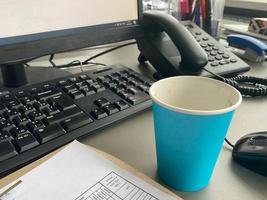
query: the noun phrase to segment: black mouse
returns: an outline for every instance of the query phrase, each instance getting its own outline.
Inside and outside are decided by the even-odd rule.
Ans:
[[[240,164],[241,165],[253,171],[266,177],[267,177],[267,131],[265,132],[259,132],[253,133],[246,135],[238,140],[234,146],[232,154],[234,160]]]

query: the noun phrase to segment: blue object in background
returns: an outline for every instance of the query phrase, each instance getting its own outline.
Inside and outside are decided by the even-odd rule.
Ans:
[[[195,115],[176,112],[163,107],[155,102],[153,102],[155,132],[157,156],[158,176],[166,183],[170,186],[178,190],[187,191],[197,191],[207,186],[210,180],[215,164],[229,126],[231,120],[234,113],[233,111],[217,115]]]
[[[251,49],[256,52],[258,56],[261,56],[266,54],[267,52],[267,45],[259,40],[250,36],[243,35],[237,34],[232,34],[227,37],[227,41],[229,44],[231,46],[244,49]]]

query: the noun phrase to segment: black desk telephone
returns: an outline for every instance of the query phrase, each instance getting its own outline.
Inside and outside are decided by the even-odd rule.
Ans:
[[[155,11],[145,12],[143,16],[144,36],[145,37],[137,39],[138,47],[141,53],[138,59],[141,63],[148,60],[154,67],[157,71],[160,77],[166,77],[178,75],[190,75],[213,76],[202,69],[204,68],[216,74],[224,76],[233,76],[249,70],[249,66],[230,51],[192,22],[188,21],[180,22],[170,15]]]

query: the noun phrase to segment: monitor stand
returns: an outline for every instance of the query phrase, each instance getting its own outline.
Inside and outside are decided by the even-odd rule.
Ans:
[[[15,88],[18,88],[23,86],[30,85],[55,79],[60,78],[71,75],[71,73],[61,69],[49,67],[26,67],[22,64],[9,64],[7,65],[1,65],[0,64],[2,73],[0,75],[0,91],[11,90]]]

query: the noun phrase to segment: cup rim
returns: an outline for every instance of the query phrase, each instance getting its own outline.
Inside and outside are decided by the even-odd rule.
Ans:
[[[187,114],[196,115],[214,115],[226,113],[234,110],[241,104],[242,100],[242,96],[240,92],[237,89],[230,85],[221,81],[214,79],[206,77],[196,76],[176,76],[172,77],[166,78],[160,80],[156,82],[150,87],[149,92],[151,99],[160,105],[164,107],[173,111]],[[163,102],[158,98],[153,95],[152,96],[153,90],[157,84],[159,84],[162,82],[167,81],[171,79],[179,79],[182,78],[190,78],[205,79],[211,81],[217,82],[217,84],[220,84],[229,88],[235,92],[237,93],[238,99],[232,106],[226,108],[215,110],[194,110],[190,109],[180,108],[167,104]]]

